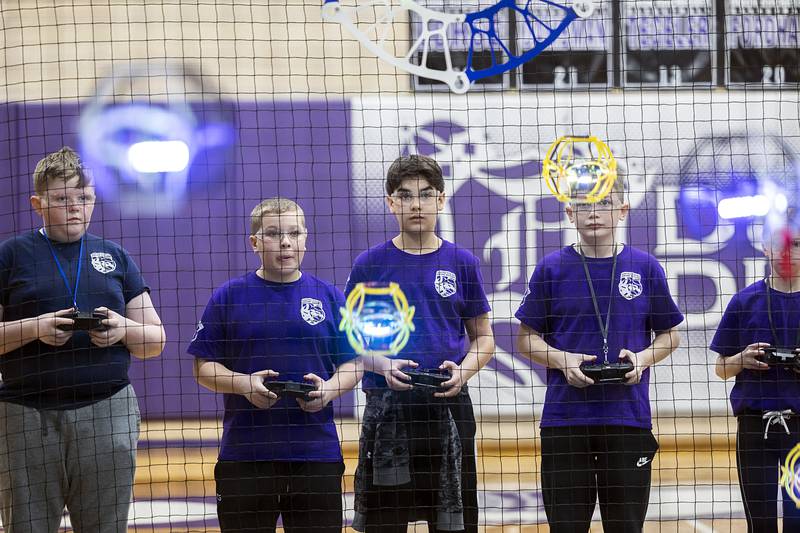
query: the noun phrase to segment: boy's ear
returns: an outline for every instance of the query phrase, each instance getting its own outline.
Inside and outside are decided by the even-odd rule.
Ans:
[[[256,235],[249,235],[249,240],[251,247],[254,252],[257,252],[257,245],[258,239],[254,236]]]
[[[567,215],[568,219],[571,223],[575,223],[574,216],[574,210],[571,204],[572,203],[566,203],[565,206],[565,211]]]
[[[33,194],[30,198],[30,202],[32,207],[37,214],[41,216],[43,215],[42,197]]]
[[[387,206],[390,211],[394,214],[394,208],[393,199],[390,195],[386,195],[385,197],[385,201]]]
[[[629,214],[630,208],[630,204],[628,203],[622,203],[624,204],[620,207],[620,211],[618,219],[619,221],[623,221],[627,216]]]
[[[437,211],[442,211],[444,208],[446,201],[446,194],[443,190],[437,197]]]

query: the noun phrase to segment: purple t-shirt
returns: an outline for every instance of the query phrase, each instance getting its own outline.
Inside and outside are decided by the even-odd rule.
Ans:
[[[612,258],[586,258],[602,318],[605,322],[610,296],[612,308],[608,328],[609,362],[617,362],[620,350],[641,351],[652,343],[654,333],[668,330],[683,322],[683,317],[670,295],[664,271],[653,256],[625,245],[618,253],[615,278],[612,285]],[[597,363],[603,362],[602,337],[580,255],[571,245],[545,257],[536,267],[529,283],[528,291],[516,315],[521,322],[541,334],[548,345],[564,351],[598,356]],[[546,427],[585,425],[618,425],[651,429],[651,413],[649,401],[649,369],[644,371],[640,384],[631,386],[620,384],[597,384],[584,388],[570,386],[561,370],[547,369],[547,388],[541,426]]]
[[[204,312],[195,336],[188,348],[188,352],[199,358],[217,362],[234,372],[247,373],[268,369],[281,373],[277,379],[303,382],[303,375],[313,373],[328,380],[339,365],[354,358],[355,354],[338,330],[340,319],[339,308],[345,305],[341,290],[304,272],[299,280],[289,283],[268,282],[252,272],[234,279],[215,290]],[[259,409],[241,395],[224,394],[224,429],[219,456],[220,460],[339,462],[342,458],[331,405],[316,413],[302,411],[294,398],[283,397],[269,409]]]
[[[767,313],[766,293],[767,285],[761,280],[749,286],[734,296],[728,305],[709,348],[723,356],[731,356],[742,351],[747,345],[758,342],[764,342],[776,347],[791,349],[796,348],[797,332],[800,327],[800,293],[784,293],[770,288],[770,294],[773,322],[779,339],[773,337]],[[749,410],[759,411],[791,409],[800,414],[800,376],[787,368],[774,366],[765,371],[742,370],[736,377],[735,384],[731,392],[730,399],[734,414],[739,415]]]
[[[420,369],[437,369],[446,359],[460,364],[465,357],[468,347],[464,322],[490,311],[490,306],[482,286],[482,279],[478,259],[468,251],[460,248],[454,244],[443,240],[439,249],[431,253],[420,255],[410,254],[398,249],[391,240],[361,253],[356,259],[346,286],[347,295],[358,282],[397,282],[405,294],[410,305],[415,307],[413,322],[415,327],[406,346],[396,358],[411,359],[418,363]],[[363,381],[363,389],[386,387],[385,379],[377,374],[366,372]]]

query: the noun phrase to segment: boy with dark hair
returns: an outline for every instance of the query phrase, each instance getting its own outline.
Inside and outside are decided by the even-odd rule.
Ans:
[[[165,333],[137,265],[121,246],[87,232],[96,202],[91,179],[74,149],[66,147],[43,158],[35,167],[31,205],[43,221],[42,227],[0,243],[0,433],[0,507],[3,525],[9,533],[57,531],[65,505],[75,530],[99,532],[126,532],[134,478],[140,417],[136,396],[128,376],[131,355],[141,359],[158,356],[164,348]],[[84,320],[74,317],[79,310],[89,315]]]
[[[342,478],[344,466],[331,402],[358,384],[362,371],[355,355],[338,330],[340,308],[346,304],[340,290],[300,269],[306,249],[307,232],[303,210],[293,201],[282,198],[270,198],[255,206],[250,217],[250,245],[262,264],[258,270],[231,280],[215,291],[206,308],[188,351],[195,356],[194,369],[198,382],[208,389],[225,394],[224,432],[215,472],[218,518],[223,532],[274,531],[280,515],[287,533],[338,533],[342,527]],[[275,380],[312,384],[315,388],[304,398],[277,394],[268,387]]]
[[[444,182],[440,166],[429,157],[413,155],[398,158],[390,167],[386,181],[386,203],[399,222],[399,234],[391,240],[366,251],[357,257],[347,284],[347,293],[359,282],[397,282],[415,308],[414,331],[399,358],[363,357],[366,372],[363,385],[367,398],[360,441],[356,481],[356,514],[353,527],[364,532],[406,532],[408,522],[427,520],[430,531],[477,531],[478,518],[474,415],[466,384],[492,357],[495,347],[487,301],[477,258],[470,253],[436,236],[437,217],[445,202]],[[433,394],[411,384],[405,368],[446,371],[450,376],[439,391]]]
[[[547,368],[547,389],[541,423],[542,485],[544,504],[551,532],[588,531],[598,497],[605,532],[641,532],[648,504],[651,462],[659,446],[651,432],[651,414],[649,400],[649,367],[669,356],[677,347],[680,339],[675,328],[684,319],[670,296],[664,271],[654,257],[615,241],[616,225],[627,216],[629,205],[625,202],[623,184],[620,177],[608,197],[594,204],[574,202],[566,205],[566,215],[577,228],[580,241],[544,257],[535,268],[527,292],[516,316],[522,323],[516,344],[520,353]],[[581,370],[582,363],[629,363],[633,366],[620,383],[596,383]]]
[[[770,275],[742,290],[731,298],[709,348],[720,355],[716,358],[716,374],[725,380],[735,377],[735,384],[730,395],[731,406],[737,419],[737,469],[749,532],[777,532],[777,490],[782,492],[783,532],[800,531],[800,512],[789,496],[779,488],[780,466],[794,446],[800,442],[800,368],[795,360],[787,360],[784,364],[768,363],[767,351],[777,350],[791,356],[800,348],[800,237],[795,233],[787,244],[768,237],[763,249],[770,263]]]

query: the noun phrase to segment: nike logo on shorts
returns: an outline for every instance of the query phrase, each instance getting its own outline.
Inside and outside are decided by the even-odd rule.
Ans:
[[[648,457],[640,457],[637,462],[636,465],[637,467],[641,467],[645,465],[651,461]]]

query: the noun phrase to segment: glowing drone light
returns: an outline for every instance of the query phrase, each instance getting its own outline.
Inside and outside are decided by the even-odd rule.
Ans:
[[[471,83],[479,79],[498,75],[522,65],[544,51],[577,17],[586,18],[595,10],[593,0],[568,0],[572,6],[552,0],[528,0],[523,7],[517,6],[515,0],[498,0],[494,5],[472,13],[444,13],[419,5],[415,0],[364,0],[354,7],[342,6],[338,0],[325,0],[322,13],[325,19],[338,22],[376,56],[410,74],[445,82],[454,93],[467,93]],[[498,34],[499,14],[508,9],[523,21],[521,32],[527,32],[535,46],[517,55],[512,54],[511,49]],[[396,56],[393,50],[396,43],[389,39],[394,21],[405,20],[406,11],[412,13],[421,21],[421,32],[406,52]],[[461,25],[467,25],[469,33],[469,45],[466,69],[462,72],[453,66],[453,41],[449,35],[458,35]],[[476,69],[473,62],[476,43],[488,42],[491,53],[491,67]],[[446,67],[443,71],[427,67],[427,56],[434,46],[432,42],[441,44]],[[560,10],[561,19],[554,24],[540,19],[533,11],[533,5]],[[494,53],[503,51],[506,62],[497,62]],[[412,58],[421,53],[419,64],[412,63]],[[362,22],[373,18],[374,22]]]
[[[415,310],[414,306],[409,307],[406,297],[398,284],[391,282],[387,284],[369,283],[358,283],[347,296],[346,307],[340,309],[342,317],[339,327],[339,331],[344,331],[350,344],[359,355],[396,355],[404,348],[409,339],[411,331],[415,329],[412,321]]]
[[[99,81],[96,93],[82,108],[79,125],[81,151],[95,175],[95,183],[102,195],[119,201],[120,209],[129,214],[161,215],[171,213],[186,200],[193,163],[199,161],[195,169],[208,168],[208,163],[200,159],[201,154],[232,147],[235,140],[235,131],[231,116],[208,105],[199,112],[194,109],[194,98],[204,97],[197,104],[212,101],[204,91],[209,85],[197,71],[184,63],[170,60],[148,60],[114,66],[109,76]]]
[[[617,162],[607,144],[593,136],[586,137],[564,136],[556,140],[548,149],[543,162],[542,176],[551,191],[560,202],[578,201],[592,203],[600,201],[610,193],[617,178]],[[576,152],[575,145],[587,145],[586,156]]]
[[[779,481],[779,486],[783,487],[789,497],[795,504],[798,509],[800,509],[800,471],[798,471],[798,459],[800,459],[800,444],[797,444],[789,453],[786,458],[784,463],[781,467],[781,477]]]

